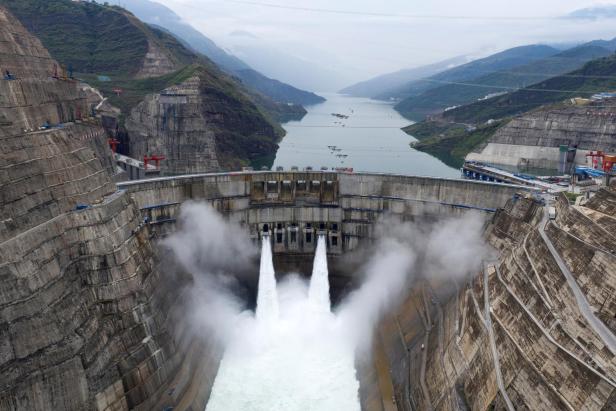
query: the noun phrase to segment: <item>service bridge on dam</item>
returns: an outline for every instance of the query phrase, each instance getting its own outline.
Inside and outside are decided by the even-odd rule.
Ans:
[[[536,191],[528,187],[477,181],[383,174],[342,173],[318,171],[297,171],[285,172],[251,171],[224,173],[186,175],[118,183],[119,189],[129,193],[157,235],[164,235],[173,229],[182,203],[189,201],[207,202],[230,219],[248,227],[252,236],[257,239],[260,233],[270,232],[274,240],[274,253],[313,253],[316,245],[315,237],[319,234],[327,234],[329,254],[339,254],[354,249],[362,238],[372,238],[374,231],[374,224],[385,212],[405,219],[453,216],[469,212],[481,213],[488,218],[517,193]]]

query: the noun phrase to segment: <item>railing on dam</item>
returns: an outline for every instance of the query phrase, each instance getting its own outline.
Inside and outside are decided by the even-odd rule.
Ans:
[[[152,225],[164,233],[168,226],[174,223],[182,203],[193,200],[207,202],[234,221],[247,226],[255,237],[267,228],[281,241],[275,243],[275,251],[312,252],[314,247],[313,239],[320,227],[328,234],[330,251],[353,249],[361,238],[372,237],[374,223],[386,213],[407,218],[430,216],[437,217],[474,212],[488,215],[503,205],[518,192],[533,190],[522,186],[465,180],[383,174],[342,173],[314,171],[294,171],[288,172],[252,171],[241,172],[184,175],[118,183],[118,189],[127,191]]]

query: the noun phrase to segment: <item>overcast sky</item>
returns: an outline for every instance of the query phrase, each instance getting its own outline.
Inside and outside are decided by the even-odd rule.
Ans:
[[[518,45],[537,43],[581,41],[599,38],[611,39],[616,36],[616,20],[576,21],[554,18],[582,8],[607,4],[606,1],[579,0],[314,0],[168,0],[160,2],[171,8],[184,19],[225,48],[236,51],[248,43],[271,48],[343,73],[348,79],[348,83],[384,73],[434,62],[458,55],[483,55]],[[348,11],[354,13],[375,13],[371,15],[337,13],[269,7],[256,2],[291,7]]]

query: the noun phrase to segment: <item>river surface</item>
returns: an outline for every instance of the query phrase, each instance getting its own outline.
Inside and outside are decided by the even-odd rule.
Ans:
[[[316,171],[322,167],[351,167],[356,171],[394,173],[398,174],[456,178],[460,178],[460,171],[450,167],[428,154],[412,149],[408,144],[416,140],[400,129],[412,123],[396,113],[391,104],[364,98],[357,98],[334,94],[322,94],[328,100],[323,103],[307,107],[308,114],[300,121],[294,121],[283,124],[287,134],[280,144],[273,167],[281,166],[288,170],[294,165],[301,168],[312,166]],[[334,113],[349,117],[341,118],[332,115]]]

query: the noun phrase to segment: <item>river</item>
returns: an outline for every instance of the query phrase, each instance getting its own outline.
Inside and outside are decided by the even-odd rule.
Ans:
[[[412,149],[408,144],[416,139],[404,133],[401,128],[411,123],[396,112],[391,104],[364,98],[349,97],[337,94],[321,94],[328,100],[323,103],[307,107],[308,114],[300,121],[294,121],[283,124],[287,134],[280,144],[273,167],[281,166],[289,170],[293,165],[302,168],[310,166],[317,170],[323,167],[350,167],[357,171],[394,173],[398,174],[456,178],[460,178],[460,171],[450,167],[428,154]],[[340,114],[349,118],[336,117],[331,113]]]

